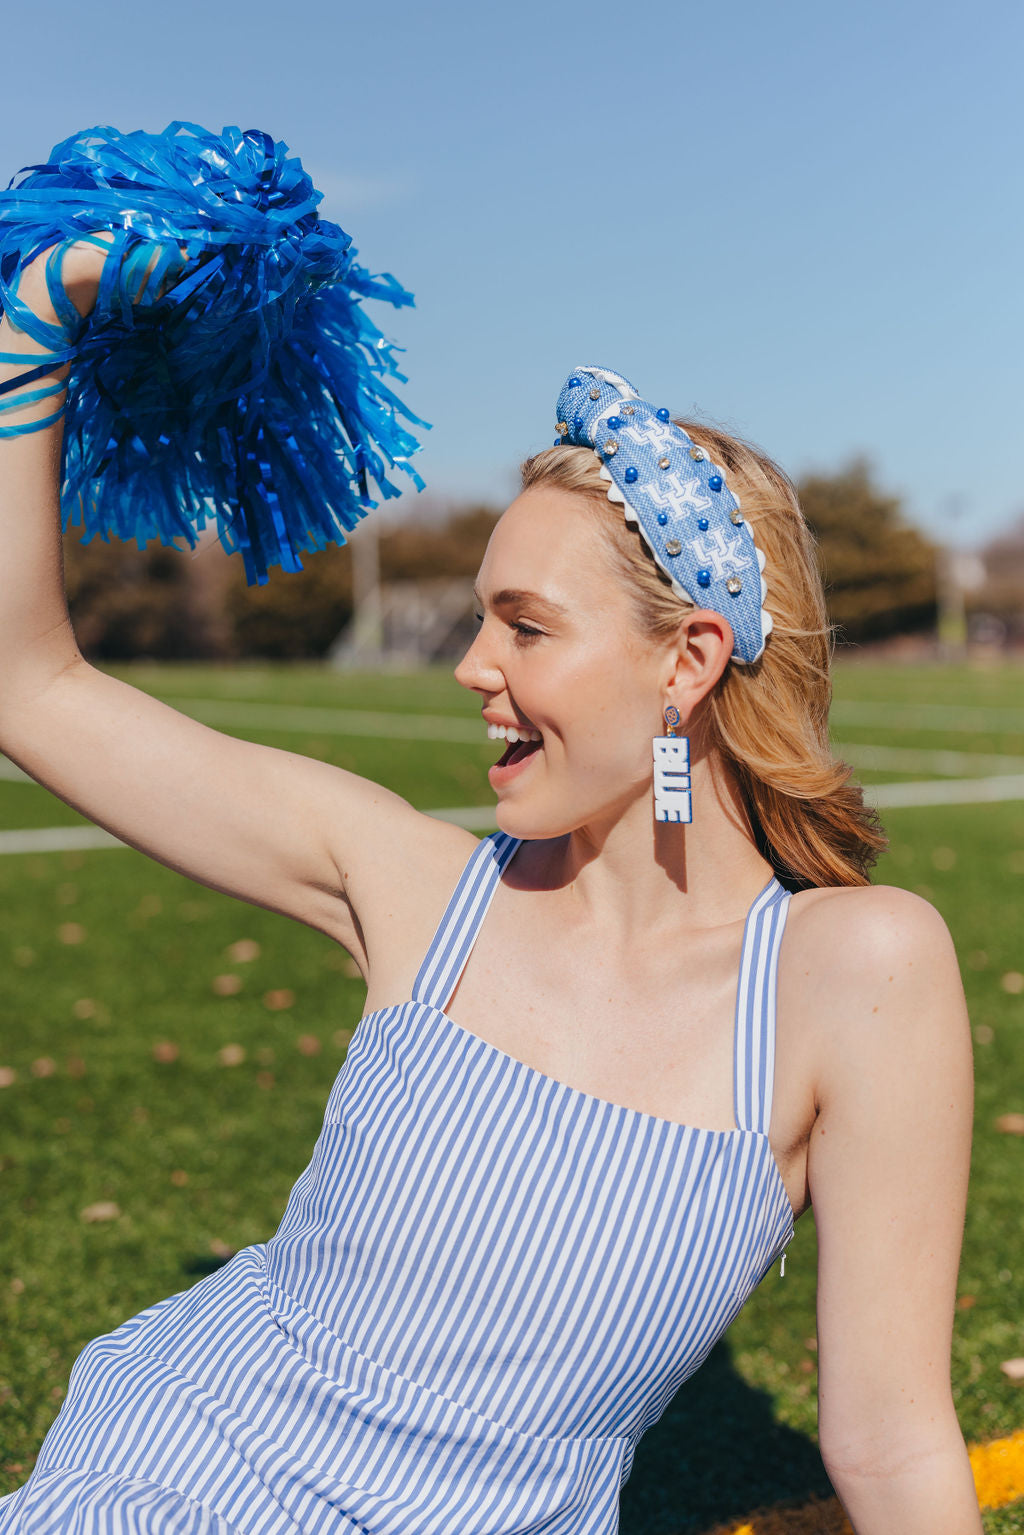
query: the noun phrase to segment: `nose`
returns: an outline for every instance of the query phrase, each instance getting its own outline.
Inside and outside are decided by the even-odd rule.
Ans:
[[[454,675],[457,682],[469,690],[490,695],[501,691],[504,685],[503,675],[490,654],[487,619],[485,619],[465,654],[455,668]]]

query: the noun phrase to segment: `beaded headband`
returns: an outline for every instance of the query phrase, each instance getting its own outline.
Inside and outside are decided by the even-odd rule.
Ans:
[[[758,660],[772,626],[771,616],[763,606],[767,588],[761,573],[766,562],[741,514],[738,500],[728,487],[723,473],[681,427],[672,422],[668,409],[653,407],[620,375],[596,366],[580,366],[570,375],[557,401],[557,444],[592,447],[602,459],[601,477],[608,482],[608,500],[622,504],[626,521],[637,528],[652,555],[679,595],[728,619],[734,634],[733,659],[746,664]]]

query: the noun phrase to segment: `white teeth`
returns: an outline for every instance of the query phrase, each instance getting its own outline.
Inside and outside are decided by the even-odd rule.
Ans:
[[[541,742],[541,732],[525,727],[506,726],[488,723],[487,732],[489,740],[504,739],[511,743],[526,742]]]

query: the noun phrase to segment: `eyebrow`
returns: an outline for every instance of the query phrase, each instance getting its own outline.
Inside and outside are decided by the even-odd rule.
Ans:
[[[525,603],[553,618],[561,618],[567,616],[567,610],[559,604],[543,597],[539,594],[528,590],[506,588],[495,593],[491,599],[491,607],[498,608],[518,605]],[[476,602],[481,607],[486,605],[478,589],[474,587],[473,595]]]

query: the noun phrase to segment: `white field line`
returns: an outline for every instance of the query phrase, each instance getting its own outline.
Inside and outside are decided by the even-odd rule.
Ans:
[[[855,767],[868,770],[929,773],[952,778],[974,774],[979,776],[1024,773],[1024,756],[944,750],[933,750],[838,742],[832,747],[836,756]]]
[[[116,847],[123,848],[126,844],[99,827],[88,825],[84,826],[64,826],[2,831],[0,835],[0,854],[9,854],[85,850]]]
[[[944,779],[864,786],[865,799],[878,809],[950,805],[1024,800],[1024,774],[957,780]],[[93,849],[128,846],[100,828],[76,826],[0,831],[0,855]],[[484,805],[430,810],[424,813],[474,831],[486,831],[495,828],[494,808]]]
[[[939,806],[1024,800],[1024,774],[1017,774],[955,780],[943,779],[863,786],[865,800],[879,809],[927,806]]]
[[[89,825],[85,826],[63,826],[0,831],[0,855],[116,848],[125,848],[130,846],[99,827]],[[493,806],[470,806],[425,811],[427,815],[476,831],[494,830],[496,824]]]

